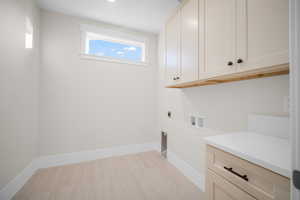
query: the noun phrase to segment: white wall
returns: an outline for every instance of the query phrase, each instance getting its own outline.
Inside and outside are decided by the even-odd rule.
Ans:
[[[159,90],[159,111],[160,127],[168,132],[169,148],[171,150],[201,173],[205,174],[205,146],[203,141],[203,137],[229,132],[242,131],[247,129],[247,118],[250,113],[281,115],[288,115],[284,110],[284,97],[288,96],[289,88],[289,79],[288,75],[259,79],[228,83],[224,84],[184,89],[164,89],[164,57],[163,53],[164,45],[164,33],[160,33],[159,45],[160,52],[159,77],[160,81]],[[188,118],[190,114],[196,114],[206,117],[206,129],[199,129],[191,128],[188,123]],[[167,116],[167,111],[172,111],[173,117],[170,121]]]
[[[39,45],[38,40],[39,12],[33,0],[0,0],[0,24],[1,28],[0,39],[0,190],[27,166],[37,154],[38,115],[38,72],[39,68],[38,49]],[[27,16],[33,21],[34,29],[34,49],[25,49],[25,18]]]
[[[42,62],[40,99],[41,133],[39,150],[41,155],[48,155],[82,151],[122,145],[154,142],[157,130],[156,90],[157,76],[157,36],[130,30],[122,28],[47,11],[42,11],[41,16],[41,58]],[[79,55],[80,51],[80,24],[90,24],[126,32],[138,36],[148,37],[150,42],[150,66],[140,66],[81,59]]]

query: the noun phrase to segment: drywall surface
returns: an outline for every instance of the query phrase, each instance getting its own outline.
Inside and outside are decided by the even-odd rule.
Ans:
[[[39,11],[33,0],[0,0],[0,23],[1,27],[0,46],[0,139],[0,190],[16,176],[35,158],[37,151],[38,123],[38,80],[39,60],[38,56],[39,48]],[[26,17],[32,22],[33,28],[33,49],[25,49],[25,23]]]
[[[98,149],[122,145],[137,144],[153,142],[157,131],[157,97],[156,93],[157,73],[157,36],[80,18],[68,16],[48,11],[42,11],[41,16],[41,58],[40,113],[41,118],[39,147],[40,155],[49,155]],[[81,39],[80,27],[82,24],[95,26],[104,29],[110,29],[127,33],[134,37],[146,37],[149,42],[149,65],[145,66],[129,64],[125,64],[95,60],[82,59],[80,55]]]
[[[168,133],[168,145],[171,151],[191,165],[199,172],[205,174],[205,146],[203,138],[207,136],[222,134],[229,132],[242,131],[247,130],[248,115],[255,113],[259,114],[282,115],[287,115],[284,108],[285,97],[289,95],[289,75],[252,80],[243,81],[223,84],[185,89],[168,89],[164,88],[164,31],[159,36],[159,91],[158,93],[160,128]],[[192,114],[205,117],[205,128],[200,129],[190,126],[188,117]],[[167,116],[168,111],[172,111],[172,117],[170,120]]]

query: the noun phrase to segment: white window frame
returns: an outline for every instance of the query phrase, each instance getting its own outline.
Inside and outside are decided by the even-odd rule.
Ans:
[[[114,30],[110,29],[101,28],[89,25],[82,25],[80,26],[81,32],[81,50],[80,54],[82,59],[90,59],[103,61],[121,63],[125,64],[144,65],[144,66],[148,65],[149,61],[148,50],[148,41],[146,38],[137,36],[126,32],[121,30],[119,31]],[[88,42],[90,38],[97,40],[102,40],[107,41],[114,42],[126,45],[130,45],[137,46],[142,48],[142,60],[141,62],[137,62],[124,59],[121,59],[103,56],[98,55],[94,55],[88,54],[89,46],[89,42]]]

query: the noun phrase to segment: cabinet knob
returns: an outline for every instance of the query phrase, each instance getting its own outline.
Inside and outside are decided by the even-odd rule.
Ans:
[[[238,64],[243,63],[243,61],[240,57],[237,61]]]
[[[233,64],[232,60],[231,62],[230,60],[227,64],[228,66],[232,66]]]

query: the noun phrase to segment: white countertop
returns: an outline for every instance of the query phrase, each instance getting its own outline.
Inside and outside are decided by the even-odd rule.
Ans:
[[[205,139],[206,143],[227,152],[253,163],[263,167],[286,177],[290,178],[292,173],[291,166],[291,154],[290,145],[288,140],[270,136],[267,136],[250,132],[242,132],[238,133],[229,134],[207,137]]]

